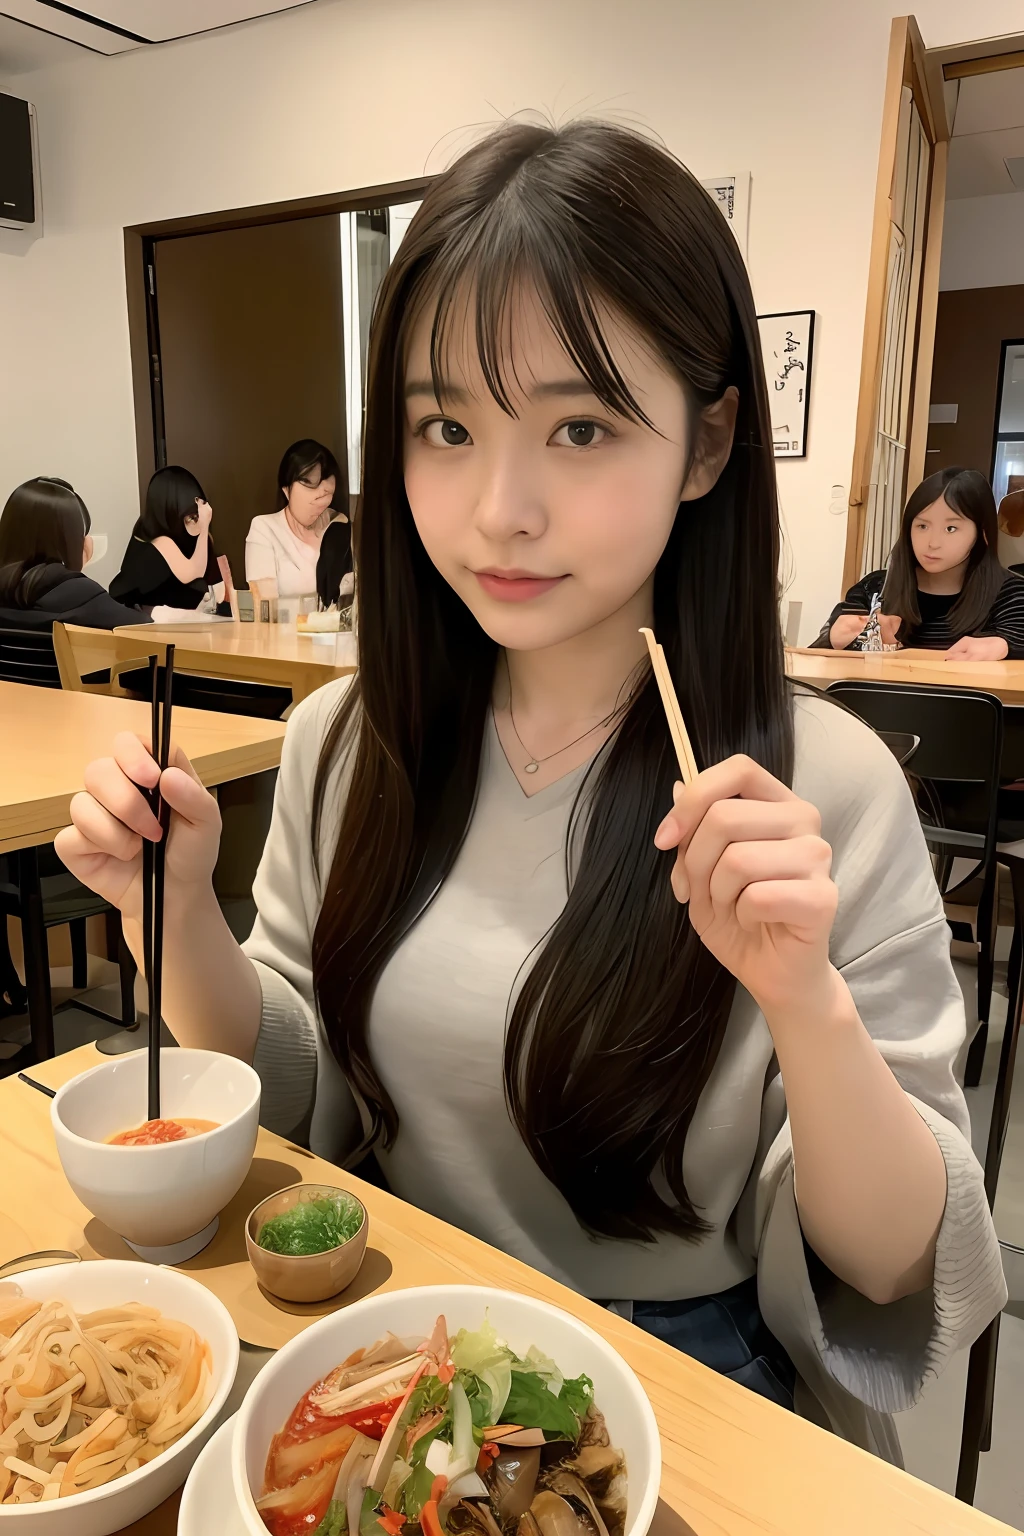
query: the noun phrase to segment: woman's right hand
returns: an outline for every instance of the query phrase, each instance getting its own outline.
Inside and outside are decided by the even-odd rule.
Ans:
[[[208,530],[212,521],[213,510],[211,505],[207,502],[197,498],[196,502],[199,521],[199,531],[204,532]]]
[[[837,650],[847,648],[863,631],[868,621],[868,614],[863,614],[852,613],[840,615],[830,628],[829,637],[832,648]]]
[[[161,794],[171,809],[166,861],[166,901],[169,908],[189,897],[189,891],[210,886],[219,848],[221,824],[217,802],[199,782],[189,761],[180,748],[172,746],[171,765],[161,774],[148,748],[132,733],[120,733],[115,737],[112,756],[92,761],[84,771],[85,792],[77,794],[71,802],[72,825],[58,833],[54,846],[59,857],[73,875],[118,910],[128,922],[142,922],[142,840],[160,841],[160,827],[142,791],[160,784]]]

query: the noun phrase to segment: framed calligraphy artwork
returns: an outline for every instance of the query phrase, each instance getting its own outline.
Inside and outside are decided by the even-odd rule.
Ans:
[[[758,321],[769,402],[774,453],[775,457],[801,458],[806,456],[807,427],[811,380],[812,351],[815,311],[800,311],[759,316]]]
[[[742,172],[733,175],[701,179],[701,184],[711,195],[728,223],[745,259],[747,254],[751,176],[749,172]]]

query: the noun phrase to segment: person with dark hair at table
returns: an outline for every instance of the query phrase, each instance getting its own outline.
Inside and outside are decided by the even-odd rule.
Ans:
[[[277,511],[259,515],[252,519],[245,546],[245,579],[250,583],[276,582],[277,597],[285,598],[309,597],[317,592],[316,573],[322,538],[334,519],[346,527],[347,492],[341,469],[332,451],[311,438],[293,443],[284,453],[277,475]]]
[[[144,508],[133,529],[120,570],[109,588],[112,596],[150,612],[157,607],[188,611],[217,612],[216,586],[222,580],[209,534],[213,511],[197,478],[181,466],[168,466],[154,473],[148,486]]]
[[[55,621],[105,629],[145,621],[145,615],[117,601],[97,582],[83,572],[92,555],[91,518],[83,500],[64,479],[42,476],[19,485],[10,495],[0,516],[0,626],[7,628],[49,630]]]

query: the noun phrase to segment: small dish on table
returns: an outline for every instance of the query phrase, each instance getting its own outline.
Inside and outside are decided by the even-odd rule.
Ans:
[[[300,1182],[266,1198],[255,1207],[246,1220],[245,1235],[248,1256],[261,1287],[283,1300],[306,1303],[324,1300],[345,1289],[355,1279],[365,1254],[369,1224],[368,1214],[362,1203],[346,1189],[327,1185]],[[318,1249],[311,1248],[316,1241],[330,1241],[330,1235],[341,1236],[343,1241]],[[328,1234],[327,1239],[317,1238],[318,1229]],[[271,1230],[260,1240],[269,1225]]]

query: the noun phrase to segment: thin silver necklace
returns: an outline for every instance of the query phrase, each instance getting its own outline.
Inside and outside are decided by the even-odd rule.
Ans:
[[[569,743],[542,757],[538,758],[529,753],[519,734],[515,723],[512,705],[512,689],[510,672],[506,654],[505,659],[509,690],[509,699],[508,706],[510,721],[517,743],[529,759],[522,770],[528,774],[535,774],[541,765],[558,755],[562,754],[598,730],[610,724],[623,707],[619,704],[610,714]]]

